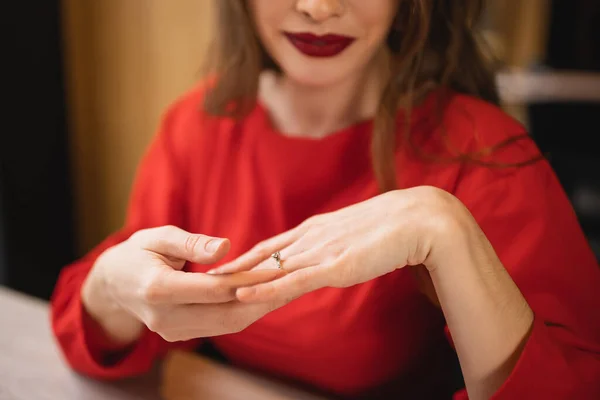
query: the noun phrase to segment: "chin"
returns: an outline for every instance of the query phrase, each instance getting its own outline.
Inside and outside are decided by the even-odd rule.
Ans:
[[[343,81],[353,74],[348,70],[342,70],[338,67],[326,68],[300,68],[296,67],[287,68],[283,68],[286,77],[292,81],[304,86],[317,87],[326,87],[335,85]]]

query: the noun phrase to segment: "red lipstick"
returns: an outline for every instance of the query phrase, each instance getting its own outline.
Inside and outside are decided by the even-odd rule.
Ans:
[[[289,41],[302,53],[310,57],[318,57],[322,58],[331,57],[338,55],[353,43],[355,39],[351,37],[331,34],[320,36],[309,33],[286,33],[285,34]]]

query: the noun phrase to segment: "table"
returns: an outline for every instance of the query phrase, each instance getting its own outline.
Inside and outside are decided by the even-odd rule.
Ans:
[[[160,399],[158,385],[158,370],[142,378],[115,383],[98,382],[81,376],[75,373],[65,364],[51,334],[49,319],[48,306],[46,302],[0,287],[0,400],[68,400],[72,399],[91,400],[156,400]]]
[[[4,288],[0,287],[0,400],[185,400],[189,399],[248,400],[323,400],[317,397],[252,374],[221,365],[193,354],[172,353],[150,373],[143,377],[116,382],[101,382],[79,376],[66,365],[54,340],[50,328],[47,302]]]
[[[326,400],[312,393],[307,393],[285,385],[273,380],[230,367],[225,367],[205,358],[190,353],[172,352],[166,359],[161,370],[162,383],[161,392],[165,400],[195,400],[200,399],[237,400]]]

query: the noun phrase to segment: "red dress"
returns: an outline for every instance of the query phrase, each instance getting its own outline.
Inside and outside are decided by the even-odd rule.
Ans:
[[[207,116],[200,111],[203,92],[200,87],[180,99],[167,111],[158,133],[139,168],[125,226],[81,260],[63,269],[52,299],[52,326],[65,357],[75,370],[104,380],[142,374],[171,347],[192,349],[207,341],[236,365],[303,383],[341,396],[375,398],[385,393],[392,398],[428,398],[448,392],[456,357],[446,340],[444,316],[419,290],[410,272],[406,269],[345,289],[326,288],[310,293],[264,317],[240,333],[170,345],[153,332],[146,332],[138,343],[117,360],[108,361],[113,348],[81,308],[80,287],[98,254],[140,229],[171,224],[193,232],[231,238],[232,248],[225,261],[232,259],[261,240],[291,228],[314,214],[331,211],[370,198],[378,193],[370,162],[371,121],[360,123],[319,140],[287,137],[274,130],[261,104],[241,123]],[[495,248],[497,253],[536,314],[533,330],[516,368],[494,399],[600,399],[600,271],[569,202],[547,162],[516,169],[465,166],[460,163],[431,163],[409,151],[397,150],[398,179],[401,187],[432,185],[453,193],[469,208]],[[475,151],[523,133],[525,129],[496,107],[475,98],[454,94],[445,108],[444,131],[428,122],[435,108],[434,94],[413,111],[411,121],[416,143],[429,152],[443,157],[448,147],[441,138],[445,136],[459,151]],[[540,153],[528,138],[492,155],[496,162],[516,162],[531,159]],[[187,270],[201,272],[211,267],[190,264]],[[467,398],[463,390],[455,398]],[[399,117],[399,133],[404,125]]]

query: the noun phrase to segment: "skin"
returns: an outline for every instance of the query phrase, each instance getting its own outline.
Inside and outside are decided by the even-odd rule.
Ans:
[[[239,332],[257,319],[288,302],[280,303],[244,304],[236,301],[235,290],[241,286],[264,282],[281,276],[281,272],[273,270],[219,276],[182,272],[185,261],[207,264],[213,263],[223,257],[229,249],[229,241],[203,235],[191,234],[175,227],[167,226],[137,232],[129,239],[103,253],[96,262],[82,287],[81,295],[83,304],[88,313],[103,329],[110,339],[124,347],[136,341],[142,333],[144,325],[170,342]]]
[[[387,193],[332,213],[315,216],[298,227],[261,243],[244,255],[208,274],[194,274],[181,271],[186,261],[210,264],[223,257],[229,246],[228,241],[215,242],[213,238],[189,233],[173,227],[165,227],[139,232],[128,240],[104,253],[97,261],[82,288],[82,301],[87,311],[116,342],[126,345],[138,339],[144,325],[171,341],[237,332],[271,311],[306,293],[324,287],[345,287],[364,282],[406,266],[425,265],[438,301],[446,317],[461,364],[470,399],[488,399],[502,384],[512,371],[533,323],[533,313],[468,210],[453,196],[436,188],[421,187]],[[248,0],[259,36],[265,47],[282,68],[282,75],[266,73],[261,77],[259,96],[268,109],[274,124],[284,135],[322,137],[341,128],[375,115],[385,76],[381,61],[386,55],[384,41],[398,7],[397,0]],[[325,59],[310,58],[296,50],[283,35],[282,31],[342,34],[355,37],[356,41],[340,55]],[[280,250],[285,271],[274,270],[274,262],[269,256]],[[208,243],[217,244],[211,252]]]
[[[527,303],[499,260],[491,246],[466,208],[450,194],[434,187],[419,187],[413,189],[390,192],[334,212],[313,217],[294,229],[261,243],[234,261],[210,272],[214,274],[250,270],[273,269],[275,262],[269,255],[280,250],[283,268],[288,274],[274,281],[238,289],[237,296],[240,301],[252,304],[271,302],[286,296],[298,297],[306,293],[326,287],[347,287],[364,282],[408,266],[425,266],[427,270],[448,324],[459,359],[470,398],[486,399],[499,389],[514,367],[533,322],[533,314]]]
[[[385,64],[381,62],[387,52],[384,43],[397,11],[398,5],[397,0],[351,1],[284,0],[275,2],[267,0],[248,0],[259,37],[271,56],[281,67],[284,73],[281,77],[267,73],[262,76],[259,95],[268,108],[272,119],[281,132],[291,136],[304,136],[321,137],[362,120],[369,119],[375,115],[386,78]],[[308,57],[297,50],[281,32],[296,33],[308,32],[319,35],[330,33],[352,37],[356,41],[342,53],[332,58],[320,59]]]

